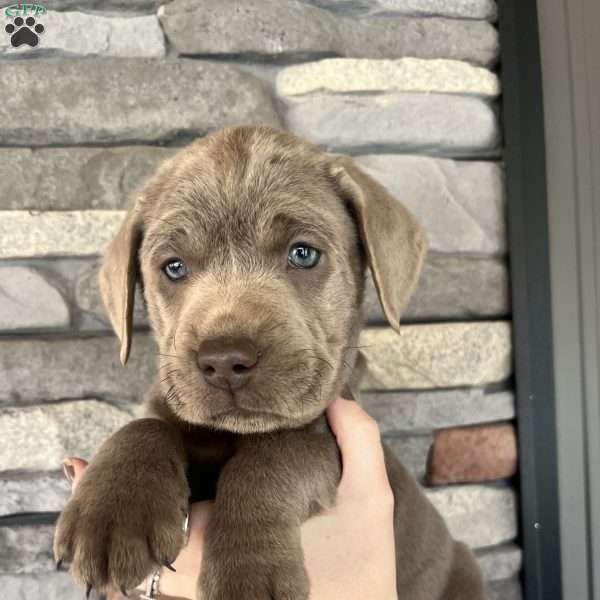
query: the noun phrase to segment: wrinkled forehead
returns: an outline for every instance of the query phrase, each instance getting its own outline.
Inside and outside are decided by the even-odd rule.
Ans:
[[[349,216],[327,177],[322,163],[296,160],[284,157],[276,151],[259,153],[254,156],[242,152],[230,157],[204,149],[183,165],[177,165],[175,174],[160,196],[148,210],[144,245],[147,252],[159,252],[168,247],[174,251],[183,248],[193,253],[206,248],[207,241],[215,248],[234,245],[283,244],[294,236],[308,235],[314,240],[326,241],[344,236],[345,229],[351,226]]]

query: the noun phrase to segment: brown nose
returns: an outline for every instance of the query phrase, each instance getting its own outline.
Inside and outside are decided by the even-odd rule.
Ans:
[[[198,350],[197,360],[201,373],[207,383],[220,389],[233,390],[240,388],[247,383],[253,370],[259,360],[259,355],[250,341],[244,338],[229,338],[221,337],[206,340],[202,342]]]

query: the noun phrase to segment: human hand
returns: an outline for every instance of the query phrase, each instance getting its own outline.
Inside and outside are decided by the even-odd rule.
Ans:
[[[328,407],[327,417],[341,451],[343,468],[335,507],[306,521],[300,528],[306,566],[311,584],[310,600],[330,600],[337,597],[346,600],[397,600],[395,546],[393,519],[394,497],[388,480],[378,425],[356,402],[339,398]]]
[[[328,407],[327,416],[341,451],[343,468],[335,507],[306,521],[300,528],[306,567],[311,584],[310,600],[330,600],[335,597],[350,600],[397,600],[393,519],[394,500],[387,476],[379,432],[376,423],[356,402],[338,399]],[[162,595],[193,599],[202,560],[204,534],[212,509],[212,502],[198,502],[191,506],[188,542],[173,564],[176,572],[162,570],[159,589]],[[65,470],[70,469],[74,489],[88,463],[80,459],[74,458],[65,461]]]

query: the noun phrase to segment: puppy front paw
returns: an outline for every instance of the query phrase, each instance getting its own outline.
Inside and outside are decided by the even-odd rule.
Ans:
[[[104,591],[111,589],[130,590],[140,583],[158,566],[172,563],[184,543],[183,523],[188,509],[188,490],[185,478],[173,477],[163,479],[158,487],[156,476],[145,482],[141,473],[131,477],[127,485],[110,471],[89,467],[72,497],[58,519],[54,543],[54,553],[58,562],[70,563],[70,570],[75,580],[89,589]]]
[[[309,580],[305,569],[298,530],[291,529],[280,529],[253,535],[252,530],[241,527],[237,532],[217,531],[208,531],[205,546],[200,578],[198,584],[197,600],[289,600],[307,600],[309,593]]]

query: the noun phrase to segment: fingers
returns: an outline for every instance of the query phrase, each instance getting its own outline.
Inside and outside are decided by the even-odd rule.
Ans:
[[[376,421],[364,411],[357,402],[338,398],[329,407],[327,411],[328,420],[335,436],[342,455],[343,473],[339,488],[341,492],[359,495],[378,493],[386,494],[391,492],[386,470],[383,450],[379,430]]]
[[[194,502],[190,508],[189,525],[188,546],[196,547],[202,544],[204,538],[204,534],[208,524],[214,505],[215,504],[211,501]]]
[[[161,577],[161,592],[168,596],[191,598],[195,597],[196,583],[200,573],[200,568],[202,561],[204,536],[213,508],[213,502],[204,501],[192,504],[190,508],[189,525],[189,534],[187,543],[180,552],[173,564],[176,572],[167,571],[163,570]]]
[[[72,491],[74,491],[88,465],[87,461],[77,457],[71,457],[63,460],[63,471],[67,480],[71,483]]]

